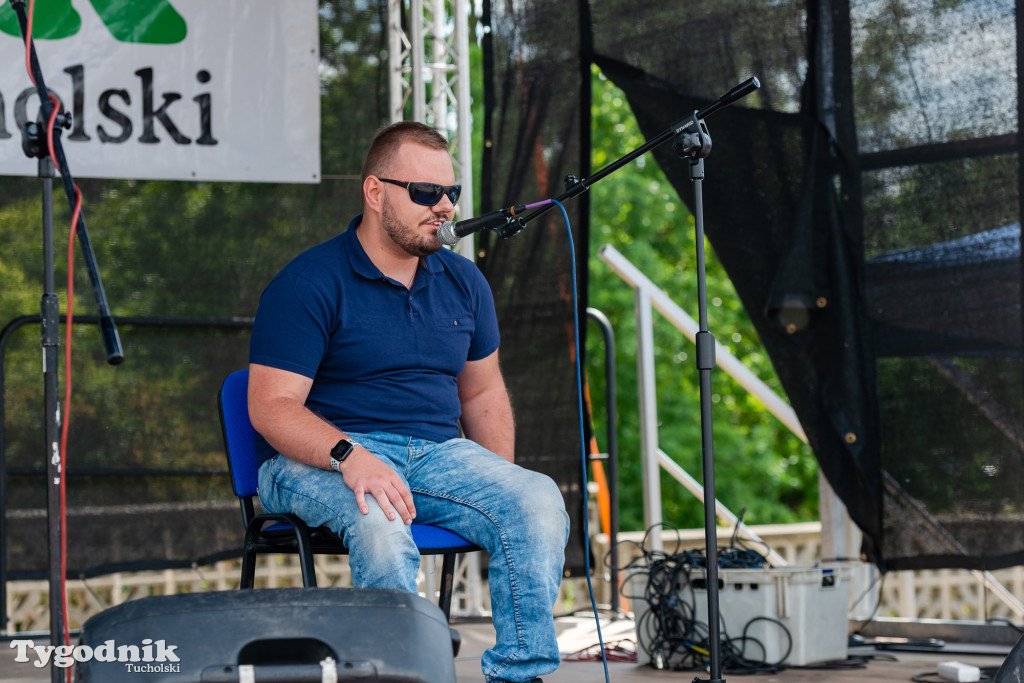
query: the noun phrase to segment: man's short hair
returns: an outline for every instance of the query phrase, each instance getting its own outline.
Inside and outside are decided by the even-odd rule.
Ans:
[[[368,176],[373,175],[378,176],[387,175],[401,145],[407,142],[413,142],[437,150],[449,150],[448,140],[434,128],[418,122],[410,121],[402,121],[387,126],[378,131],[371,144],[361,171],[361,181],[365,181]]]

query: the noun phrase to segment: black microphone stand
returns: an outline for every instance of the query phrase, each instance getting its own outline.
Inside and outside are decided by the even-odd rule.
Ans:
[[[60,480],[65,475],[59,437],[60,421],[58,391],[59,303],[55,292],[52,188],[55,170],[48,155],[38,159],[38,175],[42,183],[43,238],[44,262],[44,292],[41,299],[41,341],[43,356],[46,463],[49,568],[50,644],[56,646],[64,645],[64,623],[61,568],[62,564]],[[59,683],[63,677],[61,670],[51,665],[51,683]],[[26,132],[26,148],[31,140],[31,127]],[[45,155],[45,132],[41,147]]]
[[[721,676],[721,658],[717,548],[716,501],[712,428],[711,371],[715,366],[715,340],[707,325],[706,287],[702,185],[704,177],[704,159],[710,154],[712,142],[703,119],[759,88],[759,80],[750,78],[728,92],[710,105],[683,118],[643,145],[584,180],[578,180],[573,175],[566,178],[567,190],[557,201],[561,202],[580,195],[596,182],[666,141],[673,138],[673,148],[680,157],[688,160],[690,178],[694,185],[695,199],[694,208],[698,286],[699,330],[696,336],[696,350],[700,390],[706,548],[706,574],[708,609],[710,676],[709,683],[725,683]],[[552,208],[555,204],[548,204],[527,215],[510,221],[503,227],[497,229],[499,236],[507,238],[519,232],[529,222]]]
[[[694,187],[695,198],[694,206],[698,291],[699,328],[696,338],[696,351],[699,382],[702,446],[702,464],[704,480],[704,505],[706,544],[706,573],[710,662],[710,682],[725,682],[721,679],[716,507],[712,426],[711,371],[715,366],[715,339],[708,330],[706,294],[702,184],[704,176],[704,159],[710,154],[712,143],[703,120],[698,118],[695,113],[691,118],[692,126],[677,133],[673,142],[673,148],[681,158],[689,159],[689,174]]]
[[[59,302],[55,290],[53,231],[53,180],[55,173],[47,141],[46,124],[28,121],[23,132],[23,151],[29,158],[38,158],[38,176],[42,182],[42,203],[44,278],[44,292],[41,298],[41,343],[43,350],[45,443],[49,568],[50,644],[54,646],[64,645],[63,582],[63,560],[60,489],[62,480],[67,474],[59,436],[61,417],[58,395]],[[110,314],[83,217],[79,212],[76,230],[88,270],[101,320],[100,326],[109,364],[117,365],[124,360],[120,339],[114,321]],[[70,113],[58,113],[53,134],[53,153],[61,167],[63,184],[69,203],[75,205],[76,193],[60,141],[60,130],[71,126]],[[34,47],[30,45],[30,62],[40,101],[40,119],[48,122],[53,111]],[[27,40],[27,18],[24,0],[9,0],[17,15],[23,37]],[[61,683],[66,671],[53,664],[51,668],[51,683]]]

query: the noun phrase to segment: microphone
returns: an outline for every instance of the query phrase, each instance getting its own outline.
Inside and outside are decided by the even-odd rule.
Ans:
[[[437,236],[442,245],[453,246],[460,239],[465,236],[481,230],[498,228],[505,225],[513,218],[527,209],[527,205],[516,205],[503,209],[495,211],[476,217],[456,222],[450,221],[444,222],[437,231]]]

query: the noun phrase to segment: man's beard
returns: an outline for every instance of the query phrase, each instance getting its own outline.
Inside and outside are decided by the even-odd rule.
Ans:
[[[385,195],[382,207],[382,225],[385,231],[396,244],[411,255],[421,257],[436,253],[442,246],[435,234],[424,237],[420,236],[414,229],[401,223],[389,200]]]

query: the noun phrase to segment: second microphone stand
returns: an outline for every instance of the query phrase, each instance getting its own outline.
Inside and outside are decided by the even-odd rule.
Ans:
[[[696,336],[696,350],[700,387],[700,407],[706,552],[706,581],[707,587],[710,675],[709,683],[726,683],[721,676],[721,658],[717,536],[712,417],[711,371],[715,366],[715,339],[708,330],[707,313],[702,184],[704,177],[704,160],[711,152],[712,142],[704,121],[707,117],[759,88],[761,83],[755,78],[750,78],[722,96],[712,104],[681,119],[643,145],[583,181],[569,175],[566,192],[556,200],[560,202],[580,195],[596,182],[672,138],[675,152],[689,163],[689,176],[694,186],[694,211],[698,290],[699,330]],[[529,222],[552,208],[555,204],[548,204],[523,217],[509,220],[505,226],[496,230],[501,237],[509,237],[519,232]]]
[[[44,290],[41,300],[41,343],[43,351],[45,448],[46,475],[48,564],[50,628],[50,645],[56,647],[69,645],[65,640],[64,585],[66,561],[64,542],[64,494],[67,478],[66,455],[60,448],[60,432],[63,420],[67,419],[68,405],[61,414],[59,396],[59,304],[55,289],[55,277],[53,227],[53,180],[59,172],[70,206],[75,206],[76,190],[60,140],[61,129],[70,126],[70,115],[58,112],[54,125],[51,150],[44,123],[28,121],[23,132],[23,151],[28,157],[37,159],[37,173],[42,183]],[[123,361],[124,355],[116,325],[110,313],[83,216],[79,211],[75,229],[85,260],[100,316],[100,327],[108,363],[115,365]],[[24,0],[10,0],[30,54],[30,65],[40,103],[40,121],[49,121],[54,105],[49,98],[36,52],[27,30],[28,18]],[[58,667],[54,656],[50,665],[51,683],[63,683],[67,669]],[[5,562],[4,551],[0,548],[0,561]],[[58,168],[50,159],[56,157]]]

